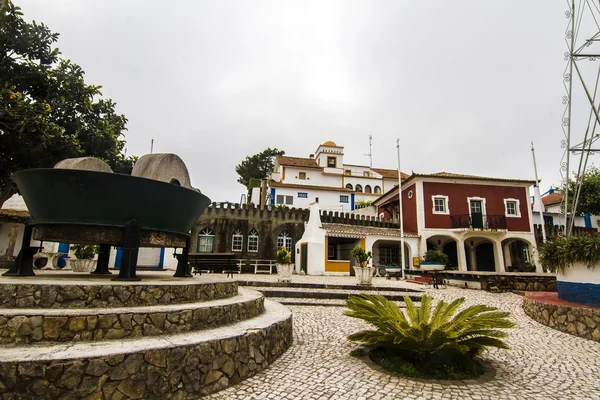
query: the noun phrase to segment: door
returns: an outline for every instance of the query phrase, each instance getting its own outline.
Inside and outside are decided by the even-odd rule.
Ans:
[[[307,273],[307,259],[308,247],[308,243],[302,243],[301,245],[300,264],[300,268],[302,272],[303,270],[306,275]]]
[[[470,207],[471,227],[475,229],[483,229],[483,217],[482,206],[483,200],[470,200]]]

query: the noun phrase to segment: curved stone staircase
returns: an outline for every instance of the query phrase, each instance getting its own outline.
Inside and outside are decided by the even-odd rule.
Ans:
[[[203,276],[191,279],[145,279],[141,282],[112,282],[108,280],[66,280],[53,277],[21,279],[22,285],[9,278],[0,278],[0,395],[3,399],[16,398],[87,398],[91,399],[144,398],[195,398],[227,387],[251,376],[268,366],[290,346],[292,341],[292,314],[282,305],[265,299],[258,291],[237,287],[237,282],[220,278]]]

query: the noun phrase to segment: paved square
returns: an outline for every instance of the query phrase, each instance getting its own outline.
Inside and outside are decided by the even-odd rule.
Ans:
[[[600,399],[600,344],[551,329],[532,320],[522,311],[522,297],[513,293],[498,294],[455,288],[438,290],[426,289],[434,298],[449,300],[459,297],[467,298],[466,305],[484,303],[511,312],[519,327],[512,330],[507,340],[512,349],[507,351],[493,349],[484,353],[484,358],[494,366],[496,375],[493,379],[463,382],[417,381],[393,376],[371,369],[361,361],[350,356],[350,351],[359,345],[347,341],[345,337],[365,326],[362,322],[342,315],[343,307],[293,306],[294,345],[267,370],[235,386],[208,397],[214,399],[458,399]],[[313,282],[339,284],[352,284],[355,278],[341,277],[311,277],[293,276],[293,282]],[[423,287],[399,281],[375,278],[375,285],[423,289]],[[275,276],[240,275],[237,279],[275,281]]]

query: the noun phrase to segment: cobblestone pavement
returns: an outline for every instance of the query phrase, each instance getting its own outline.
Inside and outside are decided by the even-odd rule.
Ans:
[[[512,350],[489,350],[482,355],[495,369],[495,377],[470,381],[422,381],[399,378],[373,369],[348,353],[359,345],[346,340],[347,335],[363,328],[362,322],[342,315],[343,307],[293,306],[294,345],[268,369],[237,385],[208,397],[212,399],[435,399],[600,399],[600,344],[551,329],[531,320],[521,309],[521,296],[514,294],[491,294],[486,292],[456,288],[448,288],[443,290],[425,290],[437,299],[467,298],[467,304],[485,303],[512,312],[520,328],[512,329],[508,341]],[[294,277],[293,281],[347,284],[354,282],[352,277]],[[424,287],[408,283],[376,278],[375,284],[415,288]],[[273,281],[277,278],[273,276],[242,275],[237,279]]]

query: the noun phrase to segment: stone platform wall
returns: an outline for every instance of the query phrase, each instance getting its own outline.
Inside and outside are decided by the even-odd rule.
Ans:
[[[515,290],[518,291],[531,291],[556,292],[556,276],[529,276],[507,275],[492,275],[490,276],[481,276],[480,279],[482,289],[492,292],[506,292]]]
[[[96,358],[46,362],[35,361],[21,362],[6,362],[0,364],[0,394],[2,398],[105,399],[117,398],[150,399],[194,398],[214,392],[239,382],[266,368],[292,344],[292,319],[290,314],[287,318],[266,328],[249,330],[243,335],[231,338],[214,340],[197,344]]]
[[[551,304],[524,297],[523,308],[526,314],[537,322],[555,329],[588,339],[600,342],[600,309],[583,307],[574,307],[562,305]]]
[[[100,285],[75,284],[67,282],[63,284],[50,284],[4,283],[0,285],[0,308],[83,308],[132,307],[190,303],[227,298],[237,295],[237,282],[212,282],[194,283],[190,280],[190,284],[155,285],[151,284],[121,284],[115,283]]]

